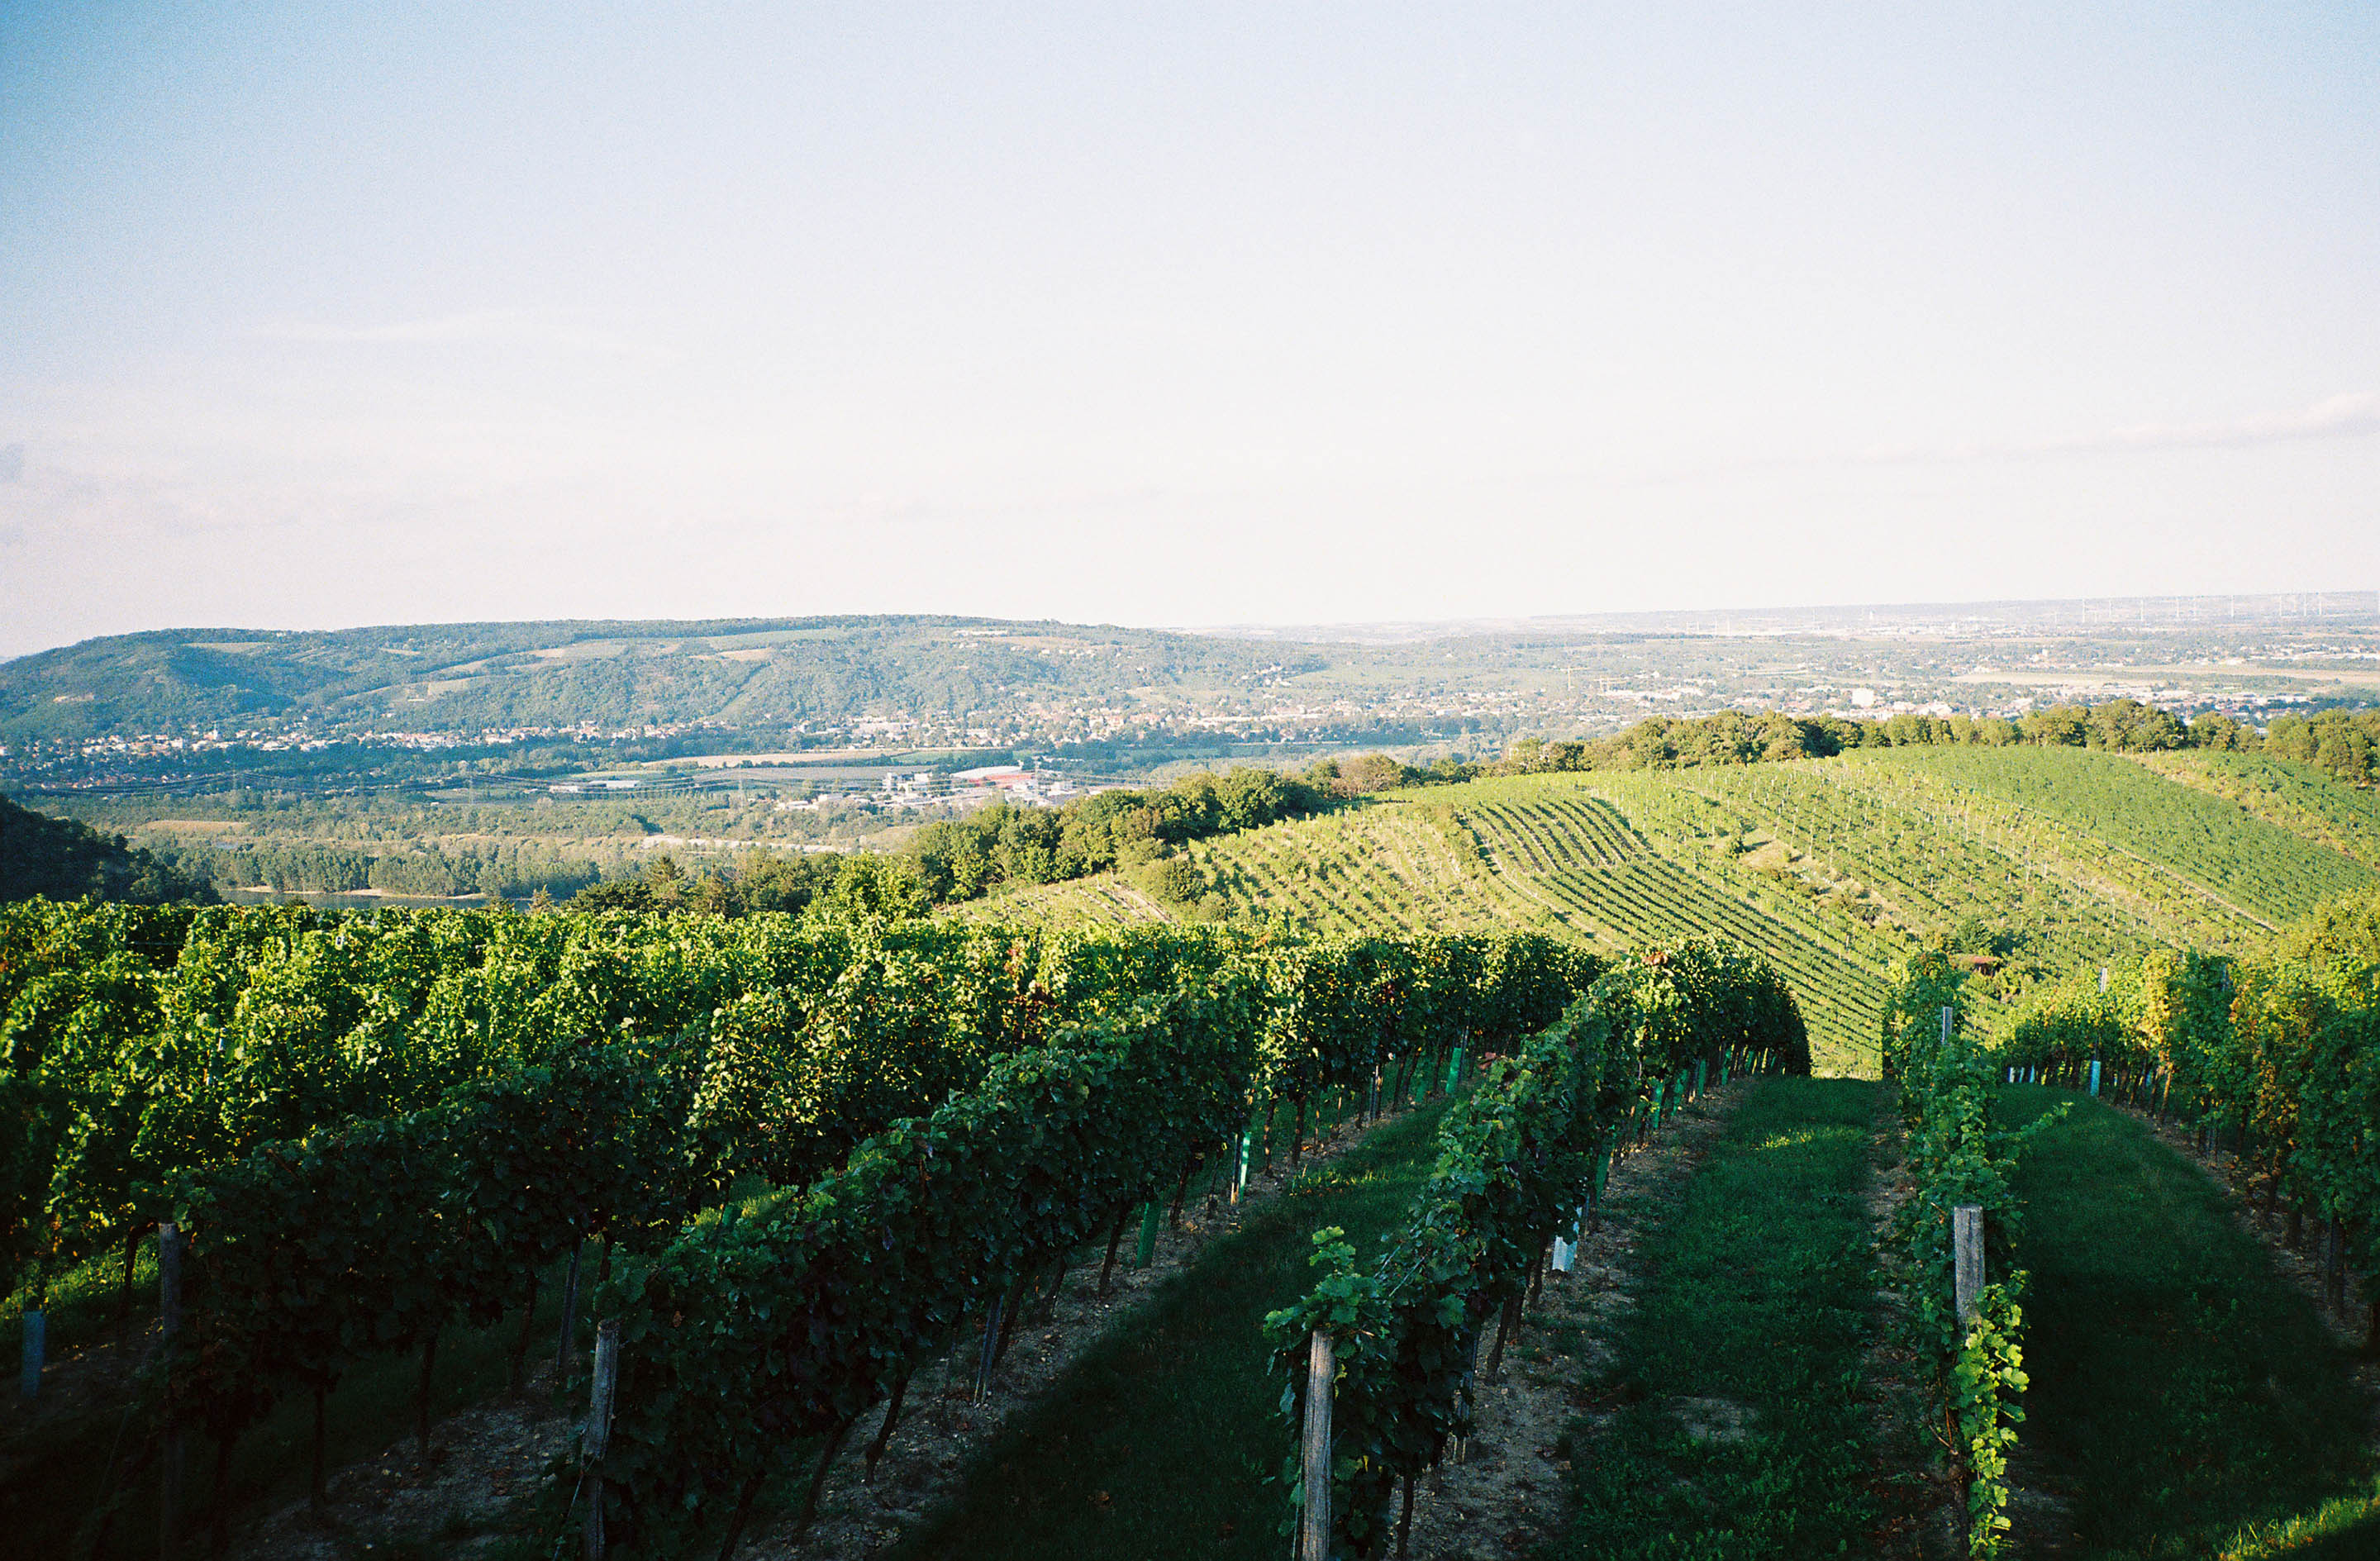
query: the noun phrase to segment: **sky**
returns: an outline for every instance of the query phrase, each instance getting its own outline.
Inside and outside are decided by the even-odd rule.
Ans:
[[[929,611],[1157,625],[1430,620],[1611,611],[2380,587],[2380,6],[2330,5],[1171,6],[107,4],[0,5],[0,657],[131,629]]]

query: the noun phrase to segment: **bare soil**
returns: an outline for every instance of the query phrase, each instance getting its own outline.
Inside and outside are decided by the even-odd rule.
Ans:
[[[533,1373],[523,1397],[489,1399],[435,1422],[426,1467],[409,1436],[375,1458],[342,1469],[326,1478],[327,1507],[318,1516],[302,1501],[286,1506],[235,1531],[227,1555],[238,1561],[368,1561],[384,1554],[428,1552],[467,1556],[493,1544],[516,1502],[537,1490],[548,1465],[571,1446],[577,1421],[556,1406],[552,1390],[553,1366],[549,1362]]]

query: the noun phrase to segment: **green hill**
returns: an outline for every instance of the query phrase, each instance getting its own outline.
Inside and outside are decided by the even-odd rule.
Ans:
[[[2374,799],[2310,768],[2250,756],[2191,755],[2154,767],[2113,754],[2030,747],[1875,749],[1789,763],[1512,776],[1388,793],[1340,812],[1203,842],[1188,850],[1197,892],[1166,907],[1112,876],[1003,894],[968,908],[970,916],[1110,920],[1164,914],[1269,921],[1301,932],[1463,930],[1535,925],[1617,950],[1715,932],[1761,952],[1785,972],[1803,1004],[1822,1071],[1872,1072],[1883,979],[1895,961],[1923,941],[1942,941],[1987,963],[1978,990],[2009,1003],[2028,986],[2157,946],[2245,950],[2327,896],[2380,884],[2380,872],[2338,847],[2362,844]],[[2272,787],[2238,801],[2217,786]]]
[[[2204,790],[2292,833],[2328,847],[2373,869],[2380,870],[2380,791],[2343,786],[2318,768],[2262,753],[2191,752],[2141,756],[2141,760],[2169,779]]]
[[[849,722],[872,716],[962,720],[1027,696],[1104,695],[1127,687],[1206,693],[1323,664],[1305,647],[1155,632],[959,618],[884,616],[688,622],[567,622],[395,626],[323,632],[185,629],[106,637],[0,663],[0,735],[23,738],[184,732],[304,719],[317,730],[439,731],[713,722],[756,726]]]

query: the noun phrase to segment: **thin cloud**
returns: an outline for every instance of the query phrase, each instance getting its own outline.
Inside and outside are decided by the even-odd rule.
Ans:
[[[633,352],[631,345],[618,338],[518,309],[492,309],[369,326],[292,323],[265,327],[257,333],[266,339],[320,345],[539,345],[612,353]]]
[[[2260,413],[2228,420],[2177,424],[2145,423],[2093,434],[2013,443],[1982,443],[1945,448],[1870,451],[1853,459],[1863,465],[1930,464],[2022,459],[2069,454],[2117,454],[2173,449],[2237,448],[2313,440],[2362,437],[2380,431],[2380,393],[2358,392],[2339,394],[2300,409]]]
[[[2258,414],[2228,421],[2174,425],[2144,424],[2116,430],[2097,438],[2049,442],[2040,446],[2041,453],[2110,451],[2255,445],[2311,439],[2354,437],[2380,431],[2380,393],[2364,392],[2340,394],[2301,409]]]

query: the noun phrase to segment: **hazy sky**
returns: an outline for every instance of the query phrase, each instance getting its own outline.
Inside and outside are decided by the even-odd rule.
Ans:
[[[38,4],[0,4],[0,656],[112,631],[173,625],[310,626],[443,619],[934,611],[1170,624],[1501,615],[1640,608],[2380,587],[2380,6],[1179,6]]]

